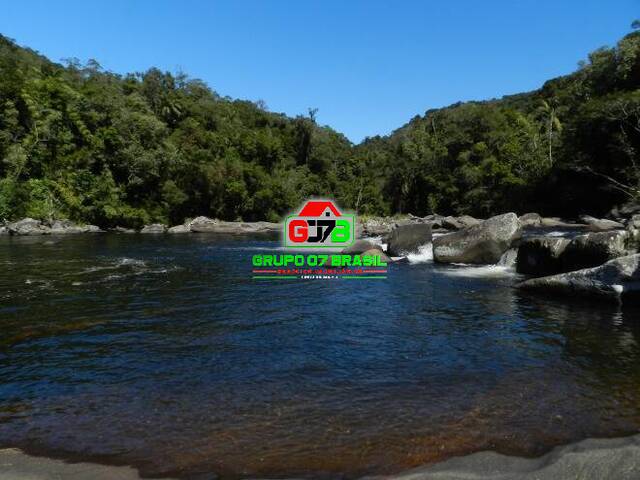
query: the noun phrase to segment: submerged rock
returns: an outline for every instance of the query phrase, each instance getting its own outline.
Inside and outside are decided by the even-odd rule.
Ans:
[[[47,235],[51,233],[51,229],[40,221],[30,218],[24,218],[24,219],[8,224],[7,228],[10,234],[19,236],[28,235]]]
[[[600,266],[556,275],[537,278],[528,280],[517,285],[519,289],[543,293],[550,293],[586,297],[616,301],[627,299],[640,299],[640,254],[634,254],[611,260]]]
[[[457,263],[494,264],[500,261],[501,256],[510,248],[512,243],[521,236],[521,225],[515,212],[496,216],[484,221],[477,225],[449,234],[434,239],[433,244],[434,260],[443,263]]]
[[[410,253],[417,253],[420,246],[430,243],[432,240],[432,232],[430,224],[422,223],[416,223],[412,224],[404,225],[399,226],[392,230],[387,240],[387,250],[390,256],[403,256]]]
[[[155,224],[146,225],[141,229],[140,233],[147,234],[161,234],[166,233],[167,229],[166,225],[157,223]]]
[[[555,274],[563,271],[562,261],[561,256],[570,241],[569,239],[554,237],[533,237],[522,240],[520,244],[518,251],[516,262],[516,271],[519,273],[540,276]]]

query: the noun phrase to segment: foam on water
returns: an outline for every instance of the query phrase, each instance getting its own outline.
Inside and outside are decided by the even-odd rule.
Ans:
[[[419,247],[418,253],[412,253],[407,255],[407,259],[409,263],[413,264],[424,263],[429,263],[433,261],[433,247],[432,243],[428,243]]]

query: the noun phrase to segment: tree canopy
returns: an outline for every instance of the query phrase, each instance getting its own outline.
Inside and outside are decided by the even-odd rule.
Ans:
[[[367,214],[428,213],[488,215],[509,210],[565,215],[605,212],[615,204],[640,195],[640,30],[621,38],[616,46],[593,51],[574,74],[550,80],[537,91],[484,102],[468,102],[425,112],[388,136],[370,138],[355,146],[341,134],[316,122],[316,109],[294,118],[268,111],[263,102],[254,103],[220,96],[202,81],[154,69],[141,73],[121,75],[103,70],[96,61],[67,60],[63,66],[0,35],[0,221],[28,216],[42,219],[65,218],[107,227],[118,225],[138,227],[149,222],[180,223],[186,218],[202,215],[232,220],[276,220],[310,196],[332,196],[345,208]]]

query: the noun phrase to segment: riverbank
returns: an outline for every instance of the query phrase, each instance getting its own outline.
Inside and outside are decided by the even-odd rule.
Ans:
[[[589,439],[564,446],[557,447],[541,457],[533,458],[512,457],[488,451],[457,457],[432,465],[418,468],[393,476],[371,476],[366,479],[425,480],[561,480],[567,479],[594,480],[606,479],[629,480],[640,478],[640,435],[609,439]],[[141,478],[135,468],[110,466],[91,463],[69,463],[59,460],[28,455],[17,449],[0,450],[0,480],[56,480],[61,478],[79,480],[137,480]],[[213,473],[202,478],[217,478]]]

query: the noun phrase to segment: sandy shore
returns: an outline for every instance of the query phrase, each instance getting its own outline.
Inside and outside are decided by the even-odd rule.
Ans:
[[[635,480],[640,478],[640,435],[611,439],[590,439],[557,448],[543,456],[534,459],[507,456],[491,452],[481,452],[462,457],[458,457],[433,465],[419,468],[390,477],[368,477],[368,480],[563,480]],[[140,476],[135,468],[109,466],[87,463],[72,463],[40,457],[29,456],[16,449],[0,450],[0,480],[138,480]]]

